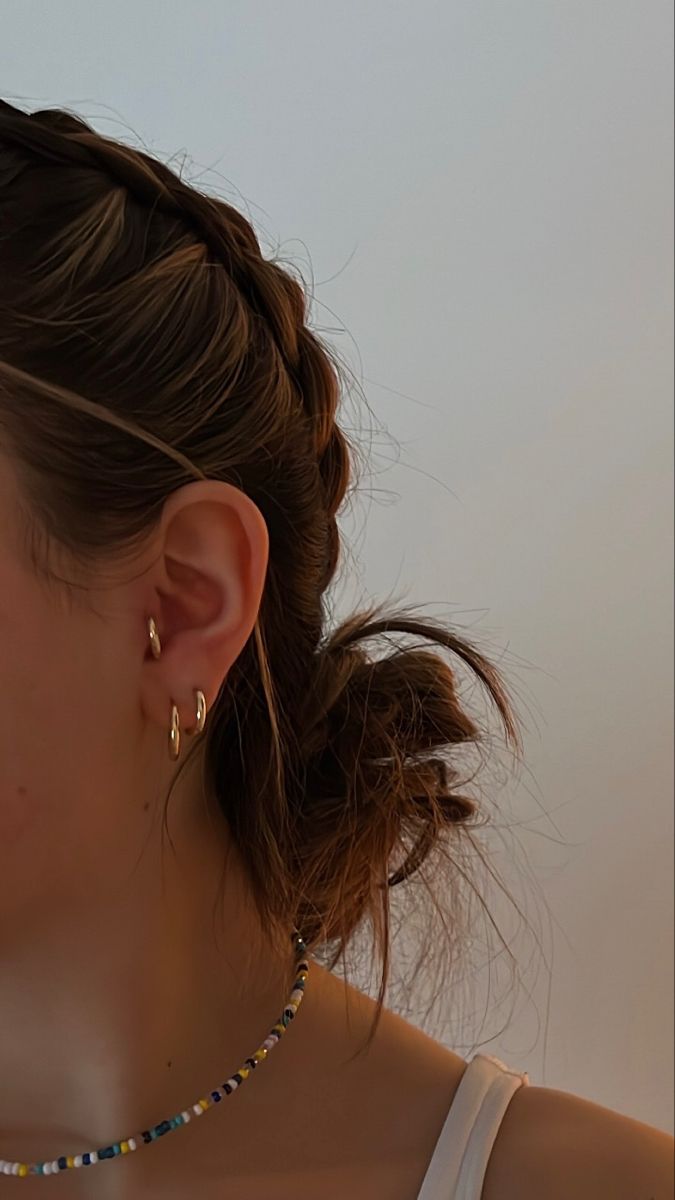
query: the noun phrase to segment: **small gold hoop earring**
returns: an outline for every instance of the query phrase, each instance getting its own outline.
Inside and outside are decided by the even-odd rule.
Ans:
[[[196,698],[196,723],[193,728],[186,730],[189,736],[193,736],[203,731],[205,726],[207,711],[206,701],[204,693],[199,689],[194,689],[194,693]]]
[[[147,622],[148,626],[148,631],[152,653],[155,659],[159,658],[161,654],[161,643],[155,621],[153,617],[149,617]]]
[[[169,734],[169,747],[170,757],[174,760],[178,759],[180,752],[180,721],[179,712],[175,704],[172,703],[172,707],[171,722]]]

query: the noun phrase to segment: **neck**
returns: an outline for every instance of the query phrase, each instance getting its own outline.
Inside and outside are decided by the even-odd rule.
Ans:
[[[40,1161],[99,1148],[133,1135],[187,1108],[228,1078],[258,1047],[280,1017],[293,985],[296,954],[289,937],[276,953],[261,936],[233,854],[226,865],[227,833],[223,818],[196,797],[194,777],[171,804],[170,841],[161,835],[161,811],[153,820],[141,853],[137,843],[113,873],[87,874],[86,881],[19,930],[0,929],[0,1159]],[[66,1173],[71,1180],[94,1171],[114,1175],[119,1164]],[[271,1051],[262,1074],[274,1079],[273,1059],[280,1049]],[[129,1157],[135,1160],[154,1153],[147,1146]],[[179,1130],[165,1141],[186,1136]],[[259,1087],[259,1075],[249,1086]]]

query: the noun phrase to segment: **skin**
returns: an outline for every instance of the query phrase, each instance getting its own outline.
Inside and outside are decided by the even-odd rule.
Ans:
[[[290,946],[270,946],[257,926],[245,877],[219,811],[203,796],[199,762],[180,778],[168,812],[170,840],[161,838],[163,800],[176,765],[167,755],[170,703],[178,703],[183,731],[193,725],[193,688],[202,688],[209,708],[253,628],[264,584],[268,552],[267,529],[258,508],[238,489],[216,481],[192,483],[172,494],[133,571],[107,563],[82,600],[68,600],[27,566],[17,533],[16,507],[22,498],[13,464],[0,449],[0,1158],[40,1161],[109,1144],[188,1107],[229,1075],[257,1048],[281,1012],[292,982]],[[129,1156],[45,1179],[0,1180],[2,1197],[18,1188],[24,1200],[166,1200],[296,1200],[301,1195],[340,1200],[415,1200],[466,1062],[387,1009],[368,1053],[359,1053],[371,1022],[375,1002],[312,962],[302,1005],[278,1046],[242,1088],[184,1128]],[[668,1200],[673,1191],[673,1141],[669,1135],[573,1095],[531,1086],[513,1096],[492,1151],[481,1200],[651,1200]],[[164,652],[153,659],[145,625],[149,614],[156,619]],[[216,924],[211,920],[225,861],[226,869]]]
[[[265,520],[244,492],[218,481],[188,483],[168,499],[159,525],[131,569],[107,562],[82,599],[71,600],[38,577],[19,545],[16,511],[22,496],[13,462],[0,453],[0,1157],[29,1162],[106,1145],[182,1110],[230,1075],[261,1042],[280,1014],[292,984],[290,947],[269,947],[257,927],[247,886],[224,820],[203,795],[198,766],[179,780],[168,812],[171,842],[161,836],[163,800],[177,766],[168,755],[170,703],[177,702],[183,732],[194,724],[193,688],[202,688],[209,708],[253,629],[261,598],[269,550]],[[53,1177],[0,1183],[25,1197],[84,1198],[222,1196],[244,1200],[297,1200],[300,1187],[308,1194],[411,1200],[416,1194],[465,1062],[387,1010],[369,1053],[348,1061],[364,1041],[374,1002],[312,962],[304,1001],[280,1044],[241,1090],[156,1145],[110,1162]],[[147,616],[156,619],[164,653],[155,661],[147,638]],[[217,922],[211,919],[225,860],[227,867]]]

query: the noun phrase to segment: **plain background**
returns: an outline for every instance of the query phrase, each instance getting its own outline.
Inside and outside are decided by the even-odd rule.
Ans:
[[[69,105],[100,129],[185,165],[185,176],[245,209],[267,247],[296,262],[315,292],[313,320],[355,370],[380,428],[370,439],[371,473],[343,526],[354,555],[343,604],[389,593],[454,622],[498,662],[516,696],[526,729],[526,771],[494,802],[505,812],[546,905],[545,962],[506,1014],[481,1025],[482,1048],[529,1072],[533,1082],[567,1090],[673,1131],[672,422],[672,15],[668,0],[417,0],[413,3],[240,0],[3,2],[0,83],[3,97],[26,108]],[[435,1031],[461,1050],[451,995],[444,997],[448,1026]],[[501,853],[497,864],[513,895],[519,873]]]

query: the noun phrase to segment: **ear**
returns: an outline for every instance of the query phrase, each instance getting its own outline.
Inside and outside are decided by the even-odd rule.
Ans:
[[[243,491],[223,481],[207,480],[186,484],[168,497],[151,547],[153,564],[144,576],[139,602],[144,609],[142,627],[146,638],[142,676],[142,704],[146,714],[168,732],[172,702],[178,707],[182,732],[195,727],[195,689],[202,689],[209,711],[228,673],[251,635],[259,610],[267,569],[269,549],[268,529],[260,510]],[[161,644],[161,657],[154,659],[147,633],[147,617],[155,618]]]

